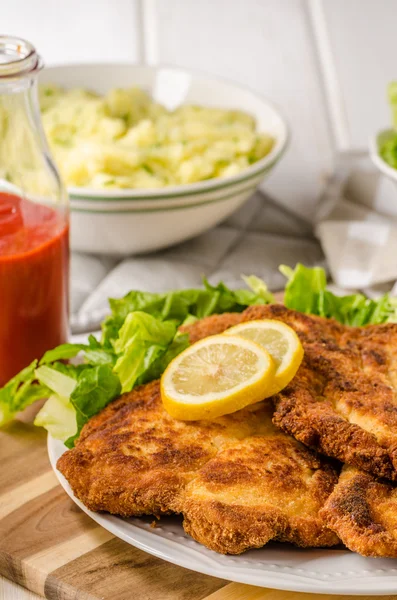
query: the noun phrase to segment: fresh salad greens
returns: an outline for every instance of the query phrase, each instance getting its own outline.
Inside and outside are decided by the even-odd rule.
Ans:
[[[343,296],[337,296],[327,289],[326,275],[324,270],[318,267],[308,268],[298,263],[294,270],[284,265],[280,267],[280,271],[287,277],[284,299],[284,303],[287,307],[304,313],[316,315],[328,318],[333,318],[345,325],[360,326],[396,321],[397,312],[397,302],[386,294],[376,300],[370,299],[360,293]]]
[[[103,341],[105,347],[110,347],[117,338],[127,316],[132,312],[139,311],[146,313],[162,321],[173,320],[178,326],[187,320],[190,322],[196,318],[199,319],[216,313],[231,312],[240,312],[248,306],[256,304],[265,304],[273,301],[273,297],[262,280],[254,276],[243,278],[250,289],[231,290],[221,282],[216,286],[212,286],[205,278],[203,281],[204,289],[192,289],[180,290],[163,293],[156,293],[132,291],[120,299],[109,299],[111,315],[105,319],[102,327],[103,331]]]
[[[0,389],[0,425],[6,423],[14,418],[15,414],[22,411],[31,404],[36,401],[46,397],[48,393],[48,387],[35,382],[35,371],[38,361],[35,360],[9,381],[5,386]]]
[[[0,425],[10,421],[19,412],[38,399],[48,398],[36,417],[35,424],[45,427],[54,437],[64,440],[67,447],[72,447],[83,426],[87,421],[121,393],[131,391],[136,385],[148,382],[159,377],[173,358],[188,346],[188,336],[179,332],[180,325],[193,322],[197,319],[216,313],[231,312],[241,312],[248,306],[256,304],[266,304],[274,300],[263,281],[254,276],[244,278],[249,289],[231,290],[222,283],[212,287],[205,279],[203,289],[178,290],[165,293],[152,293],[131,291],[122,299],[110,299],[111,314],[103,321],[101,341],[90,335],[87,344],[64,344],[45,353],[40,362],[35,361],[0,389]],[[83,361],[78,364],[66,363],[80,355]]]
[[[248,306],[273,302],[274,298],[263,281],[255,276],[243,277],[248,289],[231,290],[222,283],[212,287],[205,279],[203,289],[176,290],[165,293],[152,293],[132,291],[122,298],[109,300],[111,313],[103,322],[101,340],[89,335],[88,344],[64,344],[46,352],[40,361],[34,361],[0,389],[0,425],[12,420],[16,414],[38,399],[47,399],[35,419],[35,424],[45,427],[55,438],[62,439],[68,447],[72,447],[84,424],[122,392],[129,392],[137,385],[159,378],[170,361],[189,345],[188,335],[180,332],[180,326],[216,313],[241,312]],[[397,321],[397,300],[385,295],[377,300],[372,300],[359,293],[339,297],[328,290],[325,271],[319,267],[309,268],[297,263],[295,269],[281,265],[280,270],[287,278],[284,299],[286,307],[305,313],[335,319],[346,325],[359,326]]]

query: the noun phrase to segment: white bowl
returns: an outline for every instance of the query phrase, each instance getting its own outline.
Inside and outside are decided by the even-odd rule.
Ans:
[[[167,247],[195,236],[209,229],[226,218],[246,201],[247,197],[255,190],[255,184],[249,189],[222,199],[178,208],[166,207],[162,209],[130,209],[116,211],[103,208],[86,210],[72,206],[71,247],[76,250],[100,254],[109,254],[120,255],[144,253]]]
[[[192,184],[155,189],[140,189],[101,190],[72,187],[68,188],[71,202],[71,243],[74,250],[107,254],[125,254],[149,252],[172,245],[195,236],[207,230],[226,218],[246,201],[280,158],[286,147],[288,139],[288,130],[285,120],[273,105],[253,92],[221,79],[182,69],[164,66],[150,67],[125,64],[81,64],[46,68],[40,75],[40,83],[54,83],[66,87],[83,87],[105,94],[110,88],[119,87],[139,86],[149,91],[154,98],[171,109],[181,104],[188,103],[242,110],[252,114],[256,118],[258,130],[268,133],[275,138],[274,146],[269,154],[237,175],[222,179],[218,178]]]

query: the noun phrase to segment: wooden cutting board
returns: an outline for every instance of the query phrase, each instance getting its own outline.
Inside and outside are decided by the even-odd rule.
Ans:
[[[51,600],[298,600],[303,600],[305,594],[283,592],[227,582],[223,580],[199,574],[163,561],[130,546],[101,528],[74,504],[59,485],[48,461],[45,430],[19,423],[14,423],[0,431],[0,574],[13,581]],[[323,600],[336,596],[317,596]]]

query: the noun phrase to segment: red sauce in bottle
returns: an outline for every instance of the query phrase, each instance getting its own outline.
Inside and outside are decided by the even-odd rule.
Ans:
[[[66,341],[68,330],[68,309],[69,231],[67,218],[53,208],[35,203],[12,194],[0,192],[0,386],[4,385],[7,381],[34,359],[42,356],[45,351]]]

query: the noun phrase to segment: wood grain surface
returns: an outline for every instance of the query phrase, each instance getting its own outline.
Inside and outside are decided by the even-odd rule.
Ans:
[[[185,600],[206,598],[224,586],[226,582],[171,565],[134,548],[119,540],[96,524],[73,503],[58,484],[48,461],[45,432],[32,426],[14,423],[0,432],[0,454],[2,467],[0,471],[0,574],[36,593],[52,600],[122,600],[132,598],[146,598],[152,600]]]
[[[128,545],[101,528],[74,504],[59,485],[48,461],[45,431],[26,424],[14,423],[0,431],[0,575],[50,600],[285,600],[302,600],[306,594],[282,592],[233,583],[200,574],[165,562]],[[0,579],[0,600],[28,600],[32,595],[21,596],[17,588],[2,585]],[[318,600],[330,600],[336,596],[317,596]]]

